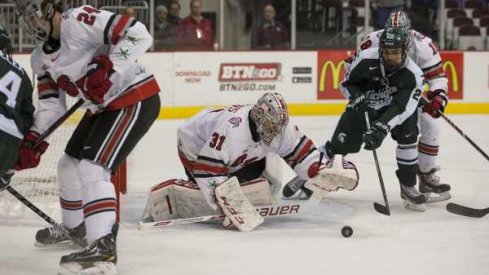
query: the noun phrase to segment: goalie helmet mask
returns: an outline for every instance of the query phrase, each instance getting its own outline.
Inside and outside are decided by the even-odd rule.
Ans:
[[[289,116],[287,106],[284,99],[280,93],[266,93],[259,99],[250,112],[250,117],[256,124],[258,133],[261,139],[266,145],[270,145],[274,138],[281,133],[284,127],[286,127],[289,121]]]
[[[379,47],[379,57],[383,66],[387,72],[392,72],[398,70],[404,63],[411,44],[410,36],[408,28],[403,27],[397,28],[386,28],[382,33],[380,38]]]
[[[52,20],[56,12],[63,13],[63,5],[62,0],[18,0],[20,1],[15,1],[16,5],[17,14],[19,19],[19,22],[23,28],[25,30],[40,40],[45,40],[51,32],[52,28]]]
[[[0,24],[0,50],[5,54],[9,56],[11,56],[12,52],[12,46],[10,37],[6,30]]]
[[[409,29],[411,29],[411,22],[406,12],[402,10],[398,10],[391,12],[387,21],[386,20],[385,28],[397,28],[401,27]]]

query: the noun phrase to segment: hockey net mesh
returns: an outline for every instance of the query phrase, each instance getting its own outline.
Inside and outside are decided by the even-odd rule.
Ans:
[[[42,156],[39,166],[35,168],[16,172],[12,179],[11,186],[33,204],[56,221],[61,221],[61,212],[59,202],[57,179],[57,162],[64,152],[65,147],[75,128],[85,111],[78,110],[46,139],[49,144],[49,148]],[[0,193],[0,219],[15,221],[15,223],[38,224],[44,222],[43,220],[8,192],[6,191]],[[75,100],[70,100],[69,104],[73,104]]]

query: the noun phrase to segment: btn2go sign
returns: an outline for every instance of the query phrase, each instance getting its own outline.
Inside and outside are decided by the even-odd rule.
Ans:
[[[317,99],[321,100],[344,99],[339,89],[339,85],[344,78],[345,69],[344,68],[344,60],[350,56],[350,51],[318,51],[317,62],[317,72],[318,76],[317,91]],[[443,68],[448,80],[448,93],[450,99],[463,99],[463,93],[464,63],[463,52],[440,52],[443,64]]]
[[[282,63],[221,63],[219,71],[219,91],[274,91],[276,88],[274,82],[278,80],[281,75],[281,71]]]

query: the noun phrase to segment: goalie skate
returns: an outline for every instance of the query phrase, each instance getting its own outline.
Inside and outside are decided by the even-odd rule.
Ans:
[[[116,239],[118,228],[118,224],[115,224],[112,229],[112,232],[103,237],[92,242],[89,246],[82,250],[62,257],[60,262],[61,268],[59,274],[108,274],[116,274],[115,269],[115,265],[117,261],[116,244]]]
[[[44,248],[57,248],[79,246],[79,244],[85,246],[87,245],[85,224],[81,222],[81,224],[74,228],[70,229],[63,225],[60,225],[70,234],[71,238],[67,236],[56,227],[50,227],[39,230],[36,234],[36,241],[34,244],[35,247]]]
[[[444,201],[450,199],[451,197],[450,191],[451,189],[450,185],[441,183],[440,178],[436,173],[438,169],[435,168],[426,173],[419,172],[418,175],[420,181],[419,186],[419,190],[426,198],[426,202],[429,203]]]

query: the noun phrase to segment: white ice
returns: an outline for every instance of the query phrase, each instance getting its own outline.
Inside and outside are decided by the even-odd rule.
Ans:
[[[167,179],[184,177],[176,152],[175,129],[182,120],[163,120],[157,122],[128,160],[129,170],[128,194],[122,198],[122,221],[118,241],[118,274],[157,274],[208,275],[275,274],[286,275],[309,274],[405,274],[409,275],[434,274],[450,275],[489,274],[489,216],[477,219],[450,214],[445,209],[446,202],[428,205],[425,213],[412,212],[403,208],[399,193],[399,185],[394,173],[396,166],[394,153],[395,145],[388,137],[378,152],[392,213],[389,217],[375,212],[372,206],[373,201],[382,202],[382,197],[371,151],[365,151],[348,157],[359,167],[361,184],[352,192],[340,191],[325,198],[316,212],[298,217],[286,217],[268,220],[256,230],[246,233],[224,230],[219,225],[199,224],[177,226],[169,228],[138,231],[136,226],[145,205],[147,191],[150,186]],[[452,186],[453,202],[478,208],[489,207],[489,163],[476,150],[448,125],[444,123],[439,156],[440,174],[444,181]],[[72,251],[33,248],[34,234],[40,227],[0,224],[0,274],[56,274],[60,257]],[[449,115],[457,123],[484,151],[489,152],[489,116],[477,115]],[[317,143],[323,143],[331,136],[338,118],[334,116],[293,118],[299,127]],[[350,225],[355,232],[348,240],[339,233],[344,225]],[[291,178],[291,172],[285,169],[285,178]]]

